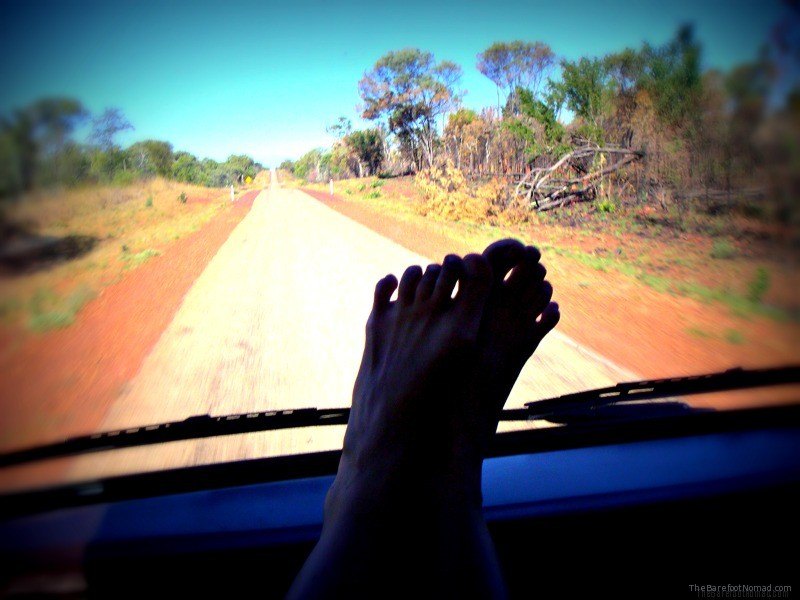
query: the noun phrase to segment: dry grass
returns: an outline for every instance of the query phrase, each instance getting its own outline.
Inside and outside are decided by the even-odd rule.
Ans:
[[[34,330],[42,330],[69,325],[85,302],[101,291],[103,287],[119,280],[126,271],[136,268],[152,257],[162,253],[172,243],[196,230],[229,204],[229,191],[154,179],[123,187],[97,186],[61,191],[38,192],[7,208],[5,218],[39,234],[57,236],[78,235],[95,237],[100,241],[90,252],[74,260],[56,263],[44,269],[28,273],[0,276],[0,318],[7,325],[23,325]],[[187,202],[180,202],[181,193],[186,194]]]

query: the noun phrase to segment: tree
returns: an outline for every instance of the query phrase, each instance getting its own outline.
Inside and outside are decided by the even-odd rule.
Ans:
[[[350,147],[358,162],[359,170],[362,170],[362,164],[366,169],[366,175],[373,175],[377,174],[384,160],[383,147],[383,137],[377,128],[353,131],[346,139],[346,144]],[[358,176],[362,176],[361,172]]]
[[[42,99],[32,104],[23,111],[29,117],[32,129],[32,133],[40,149],[46,152],[57,153],[76,128],[88,118],[89,113],[77,99],[56,97]]]
[[[9,124],[3,120],[0,123],[0,197],[5,197],[17,193],[23,189],[23,185],[21,163],[19,150],[17,146]]]
[[[465,134],[469,125],[477,119],[477,114],[473,110],[462,108],[450,114],[445,130],[445,138],[453,147],[454,162],[456,167],[462,169],[462,158]]]
[[[655,47],[645,44],[642,53],[643,65],[640,86],[649,92],[659,117],[670,126],[677,127],[683,125],[690,128],[695,124],[698,117],[702,94],[702,84],[700,70],[701,47],[694,37],[694,32],[692,26],[686,25],[679,29],[674,39],[661,47]]]
[[[6,137],[6,144],[13,146],[13,153],[18,171],[17,178],[23,190],[30,190],[37,181],[41,183],[51,183],[70,180],[72,175],[67,172],[69,165],[74,163],[75,148],[66,149],[71,135],[89,114],[80,102],[71,98],[53,97],[39,100],[16,112],[11,119],[5,120],[2,126],[3,133]]]
[[[294,164],[294,175],[305,180],[314,180],[318,179],[323,153],[322,149],[313,149],[297,159]]]
[[[221,187],[230,183],[229,179],[229,175],[223,164],[221,164],[212,159],[207,158],[200,161],[202,172],[202,182],[206,185],[212,187]]]
[[[231,182],[235,181],[240,184],[244,183],[245,177],[255,177],[258,170],[255,161],[250,157],[246,155],[230,155],[226,161],[225,166],[231,178]]]
[[[532,42],[512,41],[514,42],[497,42],[493,44],[483,52],[477,55],[477,69],[497,86],[498,94],[498,113],[500,109],[500,89],[505,90],[508,98],[513,98],[513,93],[516,88],[527,88],[536,98],[540,91],[540,87],[551,71],[555,63],[555,55],[548,45],[540,41]],[[512,102],[511,109],[511,114],[517,114],[519,106],[517,102]]]
[[[398,139],[409,154],[418,169],[425,163],[431,168],[435,158],[434,153],[437,136],[436,121],[438,117],[457,105],[460,95],[456,88],[461,76],[460,66],[448,61],[436,62],[432,53],[413,48],[389,52],[377,61],[372,70],[365,73],[359,84],[359,93],[363,101],[363,117],[372,120],[387,117],[389,129]]]
[[[115,136],[120,132],[134,129],[133,125],[127,120],[121,110],[117,108],[106,108],[103,113],[94,119],[92,123],[92,132],[90,138],[101,150],[108,151],[115,146]]]
[[[520,105],[521,113],[539,123],[542,127],[542,135],[537,139],[534,135],[530,136],[532,142],[529,153],[533,155],[550,154],[561,155],[567,150],[564,144],[565,129],[557,119],[558,110],[557,99],[552,96],[547,96],[545,101],[539,100],[528,90],[520,89]]]
[[[348,136],[352,130],[352,122],[347,118],[343,116],[340,116],[335,123],[325,128],[327,132],[340,140]]]
[[[145,140],[132,145],[127,149],[126,154],[129,158],[133,168],[143,174],[153,175],[154,174],[166,177],[170,175],[172,170],[173,156],[172,145],[167,142],[156,140]]]
[[[603,60],[606,71],[617,93],[628,95],[634,93],[640,82],[643,73],[644,63],[644,57],[641,53],[631,48],[627,48],[619,52],[606,55]]]
[[[126,160],[127,154],[114,145],[106,151],[99,148],[89,148],[89,173],[94,180],[99,181],[111,181],[118,172],[126,170]]]
[[[614,113],[614,120],[611,135],[616,137],[620,144],[627,147],[631,144],[634,134],[632,123],[638,104],[637,98],[643,74],[644,60],[642,53],[630,48],[627,48],[620,52],[604,56],[604,63],[612,90]]]
[[[190,183],[202,183],[203,179],[203,170],[201,164],[195,156],[187,152],[180,151],[176,153],[174,157],[174,161],[172,165],[171,176],[178,181]]]
[[[602,59],[581,57],[578,61],[562,61],[562,80],[551,85],[555,101],[563,100],[566,107],[584,120],[585,125],[582,132],[587,138],[596,141],[601,141],[603,136],[602,118],[608,111],[613,91],[609,81],[608,70],[605,63]]]

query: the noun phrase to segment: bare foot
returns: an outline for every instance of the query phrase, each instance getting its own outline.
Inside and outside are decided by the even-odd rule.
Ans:
[[[517,240],[505,239],[492,244],[482,253],[492,266],[493,279],[491,291],[485,309],[479,337],[480,365],[475,386],[479,414],[484,426],[484,441],[495,433],[502,408],[523,367],[543,339],[558,323],[560,316],[558,304],[551,301],[553,288],[545,278],[548,270],[539,262],[541,254],[534,246],[525,246]]]
[[[325,501],[323,534],[297,579],[290,597],[370,597],[390,580],[394,594],[405,596],[425,589],[435,596],[475,597],[503,597],[505,593],[501,572],[481,509],[480,478],[485,445],[497,424],[497,416],[522,366],[544,336],[558,322],[558,306],[549,303],[552,290],[546,282],[537,251],[510,240],[490,246],[484,255],[447,256],[442,266],[430,265],[424,274],[418,266],[407,269],[399,284],[397,302],[389,300],[399,283],[390,275],[376,285],[373,309],[367,325],[365,351],[355,385],[353,402],[337,475]],[[507,282],[503,277],[513,268]],[[457,282],[459,293],[452,297]]]
[[[450,469],[453,442],[449,433],[458,428],[455,423],[470,384],[470,374],[476,366],[478,336],[485,305],[491,284],[491,273],[487,259],[480,255],[469,255],[463,259],[450,255],[441,265],[430,265],[423,274],[419,267],[409,267],[401,278],[396,302],[389,300],[398,283],[391,274],[377,283],[372,311],[367,324],[365,351],[355,385],[353,401],[338,474],[329,498],[329,506],[342,496],[372,499],[385,493],[408,500],[407,494],[418,488],[422,496],[430,497],[436,493],[432,488],[453,490]],[[459,292],[451,298],[457,282]]]

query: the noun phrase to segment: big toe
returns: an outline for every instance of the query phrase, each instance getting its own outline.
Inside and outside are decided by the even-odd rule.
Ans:
[[[513,269],[506,280],[506,288],[510,294],[521,302],[527,304],[533,301],[537,298],[547,272],[543,264],[539,262],[541,255],[535,247],[529,246],[524,249],[521,259]]]
[[[489,263],[492,270],[495,285],[502,283],[509,271],[523,258],[526,248],[520,241],[509,238],[492,243],[484,250],[483,255]]]

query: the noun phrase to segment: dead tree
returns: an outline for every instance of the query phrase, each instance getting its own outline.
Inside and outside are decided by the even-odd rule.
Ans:
[[[535,168],[518,182],[514,189],[515,199],[524,199],[525,203],[537,211],[544,211],[576,202],[593,200],[596,196],[595,182],[605,176],[643,157],[643,152],[621,147],[611,146],[602,147],[592,144],[585,144],[569,152],[552,165],[548,167]],[[589,169],[584,168],[588,162]]]

